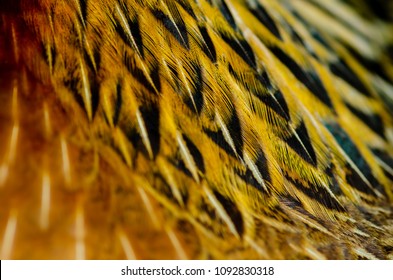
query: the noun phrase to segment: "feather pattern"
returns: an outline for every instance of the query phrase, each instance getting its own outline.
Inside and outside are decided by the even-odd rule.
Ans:
[[[185,0],[20,1],[0,4],[0,59],[0,201],[0,255],[2,259],[208,259],[393,259],[393,117],[393,67],[391,54],[393,27],[391,14],[379,15],[363,0],[352,6],[351,1]]]

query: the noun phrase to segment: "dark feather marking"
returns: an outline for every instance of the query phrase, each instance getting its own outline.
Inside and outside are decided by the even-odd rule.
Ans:
[[[302,38],[296,31],[293,27],[288,24],[288,28],[290,29],[291,37],[293,41],[301,45],[307,49],[308,49],[308,48]]]
[[[42,52],[44,59],[48,66],[52,69],[54,68],[56,57],[57,59],[57,53],[56,48],[54,45],[50,45],[49,48],[50,55],[52,59],[52,61],[50,61],[49,56],[48,52],[47,54],[47,49],[43,42],[41,42]]]
[[[271,178],[268,166],[268,163],[264,153],[262,149],[258,149],[257,154],[257,156],[255,162],[254,162],[258,169],[258,170],[262,176],[266,186],[268,186],[267,182],[271,184]],[[235,170],[236,174],[244,181],[248,184],[254,187],[260,191],[265,193],[269,193],[270,191],[266,191],[266,189],[257,181],[252,172],[248,167],[245,173],[240,170]]]
[[[272,46],[270,49],[283,64],[292,72],[295,77],[307,87],[310,91],[312,93],[322,102],[329,107],[333,109],[332,103],[328,93],[319,77],[312,71],[306,71],[301,68],[294,60],[283,51],[280,48]]]
[[[261,4],[254,1],[256,7],[252,7],[248,4],[249,9],[252,13],[252,14],[256,16],[261,23],[266,26],[273,35],[279,39],[282,40],[282,38],[279,29],[272,18],[266,10]]]
[[[153,93],[157,92],[156,91],[156,90],[153,86],[149,81],[142,70],[136,66],[135,61],[133,56],[127,53],[125,53],[124,58],[124,63],[126,67],[134,78],[142,85],[148,90]],[[156,81],[159,81],[159,77],[157,72],[157,77]],[[160,83],[156,84],[160,86]],[[154,79],[153,82],[154,84]]]
[[[100,66],[101,59],[100,52],[97,48],[94,48],[93,51],[93,58],[89,55],[86,49],[84,49],[84,54],[85,60],[87,63],[87,64],[91,70],[96,72],[99,70]]]
[[[159,10],[153,8],[152,12],[155,17],[160,21],[161,21],[164,26],[175,38],[184,48],[189,49],[189,41],[188,36],[187,29],[184,23],[185,22],[173,22],[166,14]]]
[[[377,242],[373,242],[366,245],[366,250],[370,253],[377,257],[378,259],[383,260],[381,259],[386,259],[385,255],[387,254],[383,253],[382,249]]]
[[[257,190],[266,194],[268,194],[266,190],[255,178],[252,172],[248,167],[247,170],[244,172],[239,170],[235,170],[235,172],[239,177],[240,178],[249,185],[257,189]]]
[[[75,99],[80,106],[85,110],[87,115],[85,100],[84,102],[84,100],[80,89],[82,88],[82,81],[80,76],[76,74],[76,70],[74,68],[74,71],[70,71],[67,79],[63,81],[64,85],[71,91]],[[94,116],[97,111],[99,103],[99,84],[91,79],[90,78],[87,82],[89,83],[91,96],[92,116],[93,118]]]
[[[134,41],[135,41],[136,46],[135,47],[132,41],[132,40],[119,22],[114,22],[116,31],[120,36],[124,43],[131,47],[134,51],[139,52],[142,57],[144,57],[144,52],[142,38],[139,22],[138,18],[136,15],[132,20],[129,16],[129,12],[127,11],[123,11],[123,13],[127,22],[128,27],[130,28],[131,36],[132,36]],[[137,49],[134,48],[136,47]]]
[[[207,198],[201,198],[198,203],[198,205],[197,205],[199,209],[203,209],[203,213],[208,215],[210,218],[212,222],[208,222],[200,216],[197,219],[198,223],[200,224],[208,230],[216,234],[219,238],[223,238],[223,234],[222,229],[221,231],[224,222],[223,221],[219,215],[217,215],[217,209],[212,205],[210,201],[207,200]]]
[[[244,223],[242,215],[236,204],[229,199],[220,194],[219,192],[214,190],[214,194],[217,199],[221,204],[230,218],[234,225],[240,237],[243,235],[244,231]]]
[[[85,107],[84,101],[82,96],[79,92],[79,90],[80,86],[78,85],[82,82],[76,76],[71,73],[70,72],[66,80],[64,80],[64,85],[70,90],[74,97],[76,101],[80,106],[80,107],[84,109]]]
[[[269,94],[265,95],[257,95],[258,98],[273,110],[287,121],[289,121],[290,120],[289,111],[287,104],[283,95],[280,90],[277,90],[274,94],[273,96]]]
[[[387,110],[387,112],[392,112],[393,110],[393,99],[390,95],[391,93],[389,89],[376,88],[376,91],[380,99],[382,104]]]
[[[300,14],[295,11],[292,11],[292,13],[307,29],[313,38],[323,45],[323,46],[332,51],[334,51],[330,45],[325,39],[322,34],[306,21]]]
[[[177,169],[183,173],[188,176],[188,177],[193,179],[193,176],[186,166],[183,160],[179,158],[177,159],[168,159],[169,162]]]
[[[378,226],[381,226],[381,223],[376,218],[374,214],[370,213],[370,210],[365,207],[361,205],[356,205],[357,209],[361,212],[362,216],[368,221],[369,221]],[[367,229],[363,229],[363,231],[367,232]]]
[[[330,190],[336,195],[343,195],[343,193],[337,180],[335,174],[336,174],[335,167],[332,162],[330,164],[325,170],[326,175],[328,175],[331,181]]]
[[[266,215],[266,217],[269,217],[279,221],[286,224],[290,226],[294,226],[296,224],[295,223],[292,218],[293,217],[288,216],[285,209],[283,209],[283,204],[286,203],[282,200],[283,196],[280,196],[279,199],[280,203],[278,204],[268,206],[268,208],[264,211],[264,215]]]
[[[101,51],[99,47],[97,46],[93,46],[93,55],[96,68],[96,72],[97,71],[100,69],[101,65]],[[91,69],[94,69],[93,62],[91,60],[90,56],[87,57],[89,57],[88,62],[92,64],[91,67]],[[96,31],[94,32],[96,36],[100,36],[102,35],[98,32]],[[86,54],[87,56],[87,53]]]
[[[393,174],[392,174],[384,169],[383,168],[384,175],[391,181],[393,181]]]
[[[173,80],[174,84],[173,86],[178,94],[180,94],[181,83],[179,77],[177,66],[170,64],[167,65],[170,72],[170,75]]]
[[[280,198],[280,202],[294,210],[308,217],[317,222],[323,226],[324,226],[324,224],[323,220],[322,220],[311,214],[311,213],[304,209],[304,206],[301,201],[300,201],[296,198],[290,195],[286,195]]]
[[[315,40],[317,41],[326,48],[332,51],[334,51],[330,45],[325,39],[317,30],[313,29],[310,32],[310,33]]]
[[[298,189],[309,197],[315,200],[329,209],[334,210],[340,212],[344,212],[345,208],[332,196],[330,194],[324,187],[315,185],[309,182],[308,181],[308,186],[306,186],[301,182],[298,180],[294,179],[287,175],[285,175],[285,178],[290,182]]]
[[[137,152],[142,151],[147,158],[149,156],[145,146],[142,141],[142,139],[139,132],[138,132],[137,128],[133,126],[128,124],[129,123],[123,123],[121,122],[118,124],[120,128],[125,134],[127,138],[132,144]]]
[[[383,161],[385,164],[393,169],[393,157],[387,153],[387,152],[377,148],[370,148],[373,154]]]
[[[309,43],[309,42],[303,40],[303,39],[295,29],[295,28],[286,21],[283,18],[282,23],[282,25],[287,31],[291,37],[292,42],[302,47],[313,57],[317,60],[319,61],[320,59],[315,52],[313,48]]]
[[[271,179],[269,170],[268,165],[267,159],[264,153],[260,148],[257,153],[257,157],[255,163],[259,171],[262,175],[263,176],[263,180],[271,183]]]
[[[184,134],[183,133],[183,138],[185,141],[187,147],[193,158],[195,163],[198,167],[198,168],[203,174],[205,171],[205,166],[203,157],[201,153],[195,144]]]
[[[382,245],[382,247],[385,252],[385,256],[388,255],[386,256],[391,256],[391,255],[393,252],[393,246],[385,243],[385,244]],[[381,258],[384,259],[385,259],[385,257]]]
[[[346,169],[346,179],[349,184],[357,189],[362,192],[367,194],[375,196],[375,192],[369,187],[355,170],[348,164],[347,163],[345,167]]]
[[[356,74],[347,64],[344,60],[340,59],[339,60],[335,62],[330,62],[329,67],[332,72],[332,73],[346,81],[349,84],[355,88],[361,93],[369,97],[373,95],[371,93],[368,89]]]
[[[361,110],[356,108],[350,104],[346,102],[345,103],[345,104],[349,110],[367,125],[367,126],[383,138],[386,139],[386,137],[384,131],[384,126],[383,121],[380,115],[376,114],[369,114],[362,111]]]
[[[259,86],[253,86],[248,83],[243,79],[241,77],[234,69],[230,63],[228,68],[231,75],[248,90],[256,96],[260,100],[266,105],[270,107],[273,110],[279,115],[284,118],[288,121],[290,120],[289,114],[289,110],[285,99],[280,90],[277,90],[273,95],[270,93],[273,89],[269,78],[265,71],[261,74],[254,74],[254,80],[259,83]]]
[[[97,113],[99,102],[99,96],[100,98],[99,91],[99,83],[93,78],[94,79],[89,79],[90,85],[91,96],[92,112],[92,116],[94,119],[95,114]]]
[[[332,133],[337,142],[358,168],[369,182],[373,188],[377,189],[381,194],[386,194],[383,187],[374,176],[370,167],[356,146],[352,141],[347,133],[336,123],[325,123],[325,127]],[[369,194],[376,196],[374,190],[369,187],[355,170],[354,170],[348,163],[346,167],[348,171],[346,176],[347,182],[360,191]]]
[[[79,0],[80,5],[81,9],[81,11],[83,22],[87,22],[87,0]]]
[[[221,37],[243,60],[253,68],[255,69],[256,67],[255,56],[253,51],[251,47],[246,40],[242,39],[235,38],[229,35],[222,32],[220,32]]]
[[[261,81],[262,84],[266,86],[266,87],[269,91],[273,91],[274,89],[270,79],[267,72],[265,71],[263,71],[262,74],[258,74],[257,77],[259,81]]]
[[[160,79],[159,64],[157,63],[155,63],[152,68],[150,74],[150,76],[154,84],[154,85],[158,92],[161,92],[161,83]]]
[[[176,0],[177,4],[178,2],[179,4],[193,19],[197,20],[197,18],[193,10],[191,5],[190,5],[188,1],[180,0]]]
[[[218,4],[220,12],[224,16],[226,20],[231,26],[234,30],[237,30],[238,28],[234,19],[229,9],[224,0],[220,0]]]
[[[180,204],[177,198],[176,199],[169,184],[160,172],[154,172],[154,182],[155,190],[159,192],[167,199],[174,203],[178,206],[180,206]]]
[[[387,153],[387,152],[377,148],[370,148],[370,149],[375,156],[377,157],[389,167],[393,170],[393,157]],[[393,181],[393,174],[390,173],[392,172],[389,172],[382,166],[383,171],[386,177]]]
[[[136,15],[134,19],[128,19],[127,17],[128,23],[129,25],[135,42],[142,57],[144,57],[144,51],[142,37],[139,21],[137,16]]]
[[[151,102],[151,104],[140,107],[140,111],[146,128],[150,143],[154,158],[158,153],[160,148],[160,132],[159,128],[160,122],[160,112],[158,106],[158,105],[153,102]]]
[[[315,166],[317,165],[317,158],[304,122],[302,120],[301,122],[295,131],[300,139],[301,143],[295,135],[292,135],[292,136],[288,138],[284,138],[285,142],[301,157],[306,161],[311,164]]]
[[[187,94],[186,97],[185,103],[191,110],[195,110],[197,114],[200,114],[203,108],[204,102],[204,98],[202,90],[203,90],[203,79],[202,68],[198,63],[192,62],[191,64],[191,68],[192,68],[190,72],[194,74],[192,76],[193,81],[193,85],[192,100]]]
[[[303,204],[297,199],[294,197],[290,195],[286,195],[281,197],[280,198],[280,203],[281,201],[284,205],[296,210],[299,210],[299,212],[303,212],[303,211],[309,215],[310,215],[310,213],[305,211],[304,208]],[[311,216],[313,217],[312,214]]]
[[[388,81],[392,84],[393,82],[393,78],[389,76],[389,75],[386,70],[387,69],[383,67],[384,64],[375,60],[366,57],[359,53],[357,49],[354,48],[348,44],[343,43],[346,48],[350,51],[351,55],[353,55],[357,62],[364,66],[364,68],[368,70],[369,72],[374,73],[378,75],[382,78]]]
[[[255,73],[249,72],[242,72],[243,76],[247,76],[246,75],[252,79],[256,82],[258,82],[258,84],[254,85],[250,83],[248,83],[246,78],[243,78],[241,74],[237,72],[235,68],[234,69],[230,63],[229,62],[228,67],[229,73],[235,78],[237,82],[241,83],[242,86],[251,92],[255,95],[258,96],[267,94],[267,89],[268,87],[272,88],[270,81],[267,76],[263,76]],[[260,92],[262,87],[263,91],[264,89],[264,93]]]
[[[229,155],[236,157],[236,155],[233,150],[230,146],[225,139],[222,131],[221,130],[215,131],[207,129],[204,129],[204,133],[214,142],[221,148]]]
[[[237,113],[235,109],[233,108],[228,122],[227,125],[228,130],[232,138],[236,151],[238,155],[242,155],[243,153],[243,141],[241,124]]]
[[[367,4],[367,9],[368,11],[372,11],[377,17],[384,20],[388,22],[392,22],[393,20],[392,6],[390,5],[391,1],[381,0],[365,0],[366,6]]]
[[[284,96],[280,90],[278,89],[274,94],[274,98],[275,100],[271,102],[267,101],[265,102],[269,102],[270,105],[271,103],[271,108],[277,112],[282,112],[280,115],[286,119],[288,122],[290,119],[289,109],[288,107]],[[277,105],[279,108],[276,107],[276,103]]]
[[[210,37],[206,28],[201,26],[200,25],[199,29],[204,40],[205,44],[202,48],[203,52],[207,55],[212,62],[216,62],[217,59],[215,46],[214,45]]]

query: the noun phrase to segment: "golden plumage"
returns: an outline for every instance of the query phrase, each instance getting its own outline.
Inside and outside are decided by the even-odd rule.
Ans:
[[[367,0],[353,5],[341,1],[197,0],[117,0],[91,1],[21,0],[0,4],[0,238],[1,258],[32,259],[121,259],[213,258],[218,259],[354,259],[393,258],[393,68],[391,55],[393,38],[391,15],[385,10],[371,10]]]

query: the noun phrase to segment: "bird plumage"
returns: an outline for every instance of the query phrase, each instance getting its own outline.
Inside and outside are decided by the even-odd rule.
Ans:
[[[393,258],[393,129],[393,70],[391,52],[393,31],[388,12],[379,18],[363,3],[361,13],[345,1],[187,0],[21,1],[9,4],[1,3],[0,40],[0,201],[1,258],[36,259],[121,259],[188,259],[252,259],[261,258],[284,259],[322,259]]]

